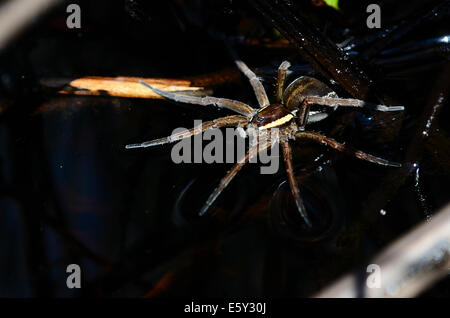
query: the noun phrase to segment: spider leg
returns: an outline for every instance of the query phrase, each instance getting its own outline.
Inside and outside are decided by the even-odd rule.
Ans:
[[[247,117],[252,117],[255,113],[255,109],[248,105],[239,101],[232,100],[223,98],[218,98],[210,96],[202,97],[193,96],[172,92],[163,91],[153,87],[146,83],[140,80],[139,82],[156,93],[168,99],[176,102],[180,102],[200,105],[204,106],[209,105],[214,105],[220,108],[226,108],[238,113]]]
[[[199,134],[210,128],[216,128],[229,126],[242,125],[246,126],[249,121],[247,117],[239,115],[230,116],[219,118],[212,121],[205,122],[201,126],[193,128],[189,130],[174,134],[167,137],[157,139],[141,143],[136,144],[132,144],[126,145],[125,149],[143,148],[170,143]]]
[[[301,104],[297,113],[299,127],[302,129],[306,126],[308,118],[309,111],[310,105],[311,104],[307,98],[305,98]]]
[[[229,51],[236,65],[239,69],[248,79],[253,88],[260,107],[264,107],[270,104],[265,90],[261,82],[256,75],[243,61],[239,59],[236,53],[229,46]]]
[[[238,161],[227,173],[221,180],[218,186],[208,198],[206,202],[198,214],[201,216],[205,214],[221,193],[228,185],[229,183],[249,160],[254,157],[260,152],[268,149],[271,145],[270,140],[263,143],[263,144],[259,143],[250,148],[248,152],[240,159]]]
[[[291,66],[290,62],[289,61],[285,61],[280,64],[280,65],[278,69],[277,85],[276,94],[276,102],[278,103],[282,103],[282,97],[284,89],[286,78],[287,69]]]
[[[282,140],[281,143],[285,165],[287,175],[292,194],[294,198],[298,211],[304,220],[308,227],[312,227],[311,221],[309,219],[305,208],[303,202],[300,197],[299,188],[297,181],[294,176],[292,160],[292,152],[291,147],[287,140]]]
[[[404,106],[391,106],[379,105],[355,99],[347,99],[326,97],[312,96],[306,96],[301,104],[297,113],[299,127],[303,129],[308,122],[308,117],[309,113],[310,105],[315,104],[324,106],[335,107],[339,106],[348,107],[354,107],[363,108],[365,107],[379,111],[387,112],[394,111],[400,111],[404,110]]]
[[[373,109],[379,111],[385,112],[398,111],[403,111],[405,106],[392,106],[380,105],[371,103],[356,99],[332,98],[328,97],[309,96],[304,99],[310,104],[318,104],[318,105],[334,107],[338,106],[349,107],[366,108]]]
[[[333,139],[318,133],[309,131],[300,131],[295,134],[295,139],[301,139],[299,138],[309,139],[317,142],[331,147],[339,151],[347,153],[361,159],[374,163],[385,166],[397,167],[401,167],[401,164],[393,162],[371,155],[358,150],[353,149],[350,147],[340,143]]]

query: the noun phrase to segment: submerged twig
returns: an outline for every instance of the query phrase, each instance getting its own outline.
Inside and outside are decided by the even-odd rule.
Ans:
[[[154,86],[169,91],[193,91],[202,90],[204,87],[191,87],[191,81],[186,80],[168,79],[140,78],[128,77],[118,77],[114,78],[108,77],[84,77],[73,80],[55,79],[50,79],[42,80],[41,83],[43,86],[52,88],[60,86],[65,86],[57,92],[60,94],[83,95],[113,96],[116,97],[141,98],[147,98],[160,99],[162,97],[150,90],[139,84],[139,79]],[[63,84],[68,83],[68,85]]]
[[[369,263],[378,266],[379,276],[371,270],[367,273],[367,268],[363,268],[359,271],[348,274],[315,296],[321,298],[388,297],[413,297],[418,295],[444,276],[450,273],[450,204],[443,208],[430,222],[425,222],[389,246]],[[369,275],[374,275],[372,281]]]
[[[272,25],[278,29],[283,36],[291,42],[314,67],[318,71],[324,76],[329,79],[333,78],[339,82],[354,98],[366,100],[370,97],[376,96],[380,99],[379,94],[375,93],[374,84],[364,71],[357,66],[348,56],[324,35],[313,26],[302,16],[294,14],[291,3],[283,0],[250,0],[250,2]]]
[[[241,76],[237,70],[226,69],[215,73],[184,79],[156,78],[124,77],[110,77],[90,76],[74,79],[51,78],[47,79],[43,79],[39,82],[44,88],[59,89],[58,93],[62,94],[79,95],[85,95],[108,96],[132,98],[142,98],[161,99],[162,97],[158,94],[140,84],[139,81],[145,82],[156,88],[167,91],[190,91],[190,93],[198,93],[202,94],[206,88],[237,80]]]
[[[0,50],[4,49],[20,32],[36,20],[40,16],[53,6],[64,1],[60,0],[35,0],[31,1],[27,0],[15,0],[13,1],[6,1],[0,8]]]

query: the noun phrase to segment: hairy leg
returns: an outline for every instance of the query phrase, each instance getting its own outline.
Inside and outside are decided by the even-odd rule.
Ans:
[[[269,100],[267,96],[266,92],[262,84],[255,74],[243,61],[239,59],[237,55],[231,47],[229,47],[229,51],[234,60],[235,64],[239,69],[248,79],[253,88],[260,107],[264,107],[269,105]]]
[[[210,128],[215,128],[240,125],[246,126],[249,122],[247,117],[238,115],[230,116],[219,118],[212,121],[204,122],[201,126],[192,128],[192,129],[182,132],[174,134],[170,136],[136,144],[132,144],[126,145],[126,149],[141,148],[149,147],[154,146],[161,145],[178,141],[182,139],[190,137],[201,133]]]
[[[209,208],[215,201],[222,191],[227,187],[229,183],[236,175],[249,160],[254,157],[260,152],[268,149],[271,145],[270,141],[264,141],[263,143],[259,143],[249,149],[245,156],[238,161],[227,174],[223,177],[218,186],[209,197],[199,213],[200,217],[201,216],[206,213]]]
[[[245,116],[250,118],[254,115],[256,111],[250,106],[242,102],[223,98],[218,98],[209,96],[205,97],[200,97],[187,95],[174,92],[169,92],[160,90],[151,86],[143,81],[138,81],[143,85],[150,89],[156,93],[168,99],[176,102],[180,102],[201,105],[201,106],[214,105],[220,108],[226,108]]]
[[[300,197],[299,188],[297,181],[295,178],[293,169],[292,158],[292,153],[291,148],[288,141],[282,140],[281,143],[287,176],[288,176],[288,180],[291,190],[291,192],[294,198],[296,205],[298,211],[304,220],[306,224],[310,227],[312,227],[311,221],[309,219],[305,208],[303,202]]]
[[[308,113],[310,105],[310,104],[306,98],[305,98],[301,104],[297,113],[298,123],[300,128],[302,129],[306,126],[308,119]]]
[[[385,166],[397,167],[401,167],[401,164],[389,161],[369,154],[363,152],[359,150],[356,150],[350,147],[340,143],[333,139],[318,133],[309,131],[302,131],[295,134],[295,139],[309,139],[317,142],[331,147],[339,151],[344,152],[361,159],[374,163]]]
[[[287,61],[283,61],[285,62],[282,62],[278,69],[277,85],[276,94],[276,99],[277,103],[281,103],[282,101],[282,97],[284,89],[286,78],[287,69],[292,65]]]

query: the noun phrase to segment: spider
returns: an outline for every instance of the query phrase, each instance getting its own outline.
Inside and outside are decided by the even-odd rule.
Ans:
[[[393,106],[377,105],[360,100],[339,98],[335,92],[322,82],[312,77],[302,76],[296,79],[285,89],[287,71],[291,64],[287,61],[282,62],[278,69],[275,99],[275,103],[270,103],[263,85],[252,70],[241,60],[235,58],[235,64],[244,75],[248,78],[256,96],[259,105],[257,109],[239,101],[209,96],[199,97],[159,90],[142,81],[140,83],[168,100],[205,106],[214,105],[220,108],[225,108],[239,114],[219,118],[212,121],[204,122],[200,127],[166,137],[137,144],[127,145],[125,149],[142,148],[171,143],[199,134],[210,128],[229,127],[250,127],[261,132],[269,132],[275,128],[277,132],[275,139],[281,146],[288,180],[297,210],[308,227],[313,227],[302,200],[297,181],[294,175],[290,140],[308,139],[333,148],[339,151],[348,153],[360,159],[384,166],[400,167],[402,165],[351,148],[319,133],[305,130],[306,125],[323,120],[334,110],[339,106],[361,108],[365,107],[380,111],[402,111],[404,106]],[[274,144],[273,139],[262,138],[258,140],[256,145],[250,147],[246,154],[229,170],[209,197],[199,213],[200,216],[206,213],[210,207],[225,188],[247,162]],[[312,106],[319,107],[319,110],[311,110]]]

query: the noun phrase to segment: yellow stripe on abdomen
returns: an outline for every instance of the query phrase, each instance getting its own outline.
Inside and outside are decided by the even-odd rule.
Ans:
[[[288,122],[293,119],[294,116],[291,114],[289,114],[267,124],[263,126],[259,127],[259,130],[266,129],[268,129],[280,126]]]

